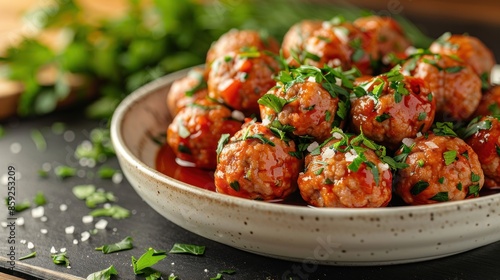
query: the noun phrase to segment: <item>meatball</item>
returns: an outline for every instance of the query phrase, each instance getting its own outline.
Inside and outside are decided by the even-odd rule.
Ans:
[[[491,50],[484,45],[479,39],[472,36],[446,33],[430,45],[430,51],[435,53],[455,56],[459,58],[472,68],[472,69],[478,76],[482,76],[487,80],[489,80],[489,76],[492,69],[496,62]]]
[[[232,135],[241,128],[242,121],[232,118],[232,114],[231,110],[224,106],[205,99],[203,99],[191,104],[184,108],[177,114],[168,128],[167,133],[167,142],[175,153],[178,159],[188,162],[197,167],[209,169],[215,169],[216,165],[216,152],[218,140],[222,134],[228,134]]]
[[[221,138],[221,142],[219,147],[223,146],[218,155],[218,162],[214,177],[217,192],[250,199],[267,200],[283,199],[296,190],[296,182],[298,174],[302,166],[302,161],[291,154],[297,153],[294,142],[282,140],[278,137],[266,126],[259,123],[254,122],[247,124],[226,143],[225,138]]]
[[[294,83],[291,87],[287,87],[280,83],[259,100],[260,106],[260,114],[263,121],[271,123],[276,120],[282,125],[292,126],[292,134],[299,136],[311,136],[317,141],[322,142],[331,136],[331,128],[337,126],[342,126],[345,116],[338,116],[340,106],[347,109],[347,97],[342,99],[338,96],[333,96],[319,82],[307,80],[308,81]],[[269,94],[278,98],[284,102],[284,106],[278,106],[271,97],[267,98]]]
[[[352,23],[363,31],[368,33],[377,40],[379,53],[381,57],[383,57],[391,53],[397,53],[404,52],[411,44],[403,30],[397,21],[390,17],[382,17],[373,15],[365,17],[359,18]]]
[[[209,73],[207,84],[208,84],[209,97],[217,100],[227,105],[236,110],[239,110],[248,115],[252,114],[259,115],[259,110],[258,99],[276,84],[273,77],[279,70],[278,62],[272,57],[265,54],[265,53],[254,50],[249,52],[230,53],[215,60]]]
[[[350,116],[352,129],[359,134],[361,132],[369,138],[392,149],[399,147],[403,138],[413,138],[419,133],[424,133],[431,127],[434,120],[435,112],[435,101],[431,92],[426,82],[422,79],[409,76],[405,76],[399,72],[399,68],[397,67],[387,73],[373,78],[353,88],[356,94],[355,98],[351,99],[351,107]]]
[[[253,30],[242,30],[232,29],[221,36],[218,40],[213,43],[207,53],[206,64],[209,65],[216,59],[224,56],[230,52],[238,52],[250,48],[255,48],[258,50],[266,50],[276,54],[279,54],[279,43],[274,37],[265,36],[257,31]]]
[[[305,38],[303,52],[298,55],[302,63],[319,67],[327,66],[334,67],[340,66],[344,69],[349,69],[355,66],[364,74],[372,75],[372,62],[379,59],[378,50],[378,46],[375,38],[362,31],[351,23],[344,22],[324,21],[320,28],[314,31],[309,37]]]
[[[447,121],[452,120],[459,121],[468,120],[472,115],[476,109],[481,99],[481,80],[473,71],[469,66],[453,57],[445,55],[423,55],[410,58],[403,66],[403,73],[407,73],[415,77],[424,79],[429,85],[431,91],[436,99],[437,119]]]
[[[304,20],[300,22],[293,25],[285,34],[281,48],[282,49],[283,57],[287,59],[288,64],[295,66],[299,66],[299,62],[294,60],[293,56],[300,54],[304,51],[304,44],[307,38],[311,37],[313,32],[321,28],[322,24],[322,21],[316,20]]]
[[[496,86],[493,86],[483,94],[480,102],[473,116],[500,115],[500,86],[498,85],[494,85]]]
[[[171,116],[174,117],[181,109],[185,107],[189,104],[199,99],[205,98],[208,94],[206,79],[204,75],[204,69],[200,68],[194,68],[188,72],[187,76],[173,82],[169,90],[167,97],[167,106]]]
[[[348,141],[347,135],[343,137],[337,132],[333,132],[335,137],[322,145],[319,152],[312,152],[306,156],[306,167],[304,172],[300,173],[297,181],[301,196],[309,204],[318,207],[336,207],[349,208],[382,207],[387,206],[392,197],[392,174],[387,164],[381,161],[374,151]]]
[[[418,205],[429,204],[448,201],[455,201],[478,196],[484,182],[484,177],[478,157],[474,150],[461,139],[457,137],[431,133],[412,139],[404,140],[405,144],[397,153],[404,161],[409,166],[398,170],[395,182],[395,191],[407,204],[414,205]]]
[[[485,187],[490,188],[495,188],[500,187],[500,122],[496,117],[486,116],[480,119],[476,119],[470,123],[467,129],[472,135],[468,136],[465,140],[477,154],[483,170],[485,178]]]

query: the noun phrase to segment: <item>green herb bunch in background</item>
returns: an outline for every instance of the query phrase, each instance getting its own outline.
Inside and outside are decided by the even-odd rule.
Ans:
[[[0,65],[4,69],[3,73],[9,79],[21,82],[24,88],[18,108],[18,114],[24,116],[45,114],[54,110],[59,102],[67,98],[72,89],[69,77],[75,75],[84,81],[77,91],[76,96],[94,92],[97,97],[86,110],[88,118],[108,118],[122,99],[134,90],[146,83],[171,72],[203,63],[208,49],[213,41],[232,28],[260,30],[280,40],[291,25],[303,19],[329,19],[340,14],[349,21],[367,12],[357,7],[313,3],[297,0],[218,0],[206,1],[184,0],[154,0],[146,4],[138,0],[128,0],[128,10],[119,17],[90,22],[76,2],[72,0],[57,0],[53,4],[27,15],[36,18],[42,30],[59,30],[64,37],[64,45],[58,49],[51,48],[37,38],[25,38],[20,44],[12,46],[0,58]],[[399,17],[400,22],[407,31],[417,46],[424,46],[430,41],[407,21]],[[55,78],[53,83],[47,84],[40,81],[37,77],[40,71],[48,68],[54,68]]]

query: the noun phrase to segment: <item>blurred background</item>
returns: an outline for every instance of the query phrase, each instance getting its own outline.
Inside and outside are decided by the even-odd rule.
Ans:
[[[136,0],[17,0],[0,2],[0,120],[15,115],[26,117],[46,114],[69,105],[86,106],[86,117],[97,118],[108,118],[121,100],[128,94],[145,83],[177,70],[203,63],[210,44],[222,34],[232,28],[247,28],[263,30],[279,40],[293,23],[305,18],[326,20],[340,14],[349,20],[368,14],[394,17],[401,23],[417,47],[426,47],[431,41],[447,31],[454,33],[467,33],[477,37],[490,47],[498,60],[500,52],[500,0],[455,1],[437,0],[364,0],[340,1],[316,0]]]

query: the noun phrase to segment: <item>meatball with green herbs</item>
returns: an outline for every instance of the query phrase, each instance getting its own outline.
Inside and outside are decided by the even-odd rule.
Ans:
[[[408,205],[420,205],[451,201],[456,201],[479,196],[479,192],[484,185],[484,175],[477,155],[472,148],[468,145],[453,132],[451,123],[438,123],[434,133],[425,134],[414,139],[405,139],[402,147],[397,153],[396,159],[408,165],[408,167],[398,171],[395,182],[395,191]]]
[[[318,207],[355,208],[367,208],[384,207],[388,205],[392,197],[392,174],[389,163],[393,163],[385,154],[385,149],[369,140],[362,135],[353,138],[343,133],[340,129],[335,129],[332,137],[306,155],[306,164],[305,171],[299,174],[298,185],[302,198],[310,205]]]
[[[218,147],[217,166],[214,176],[214,180],[217,192],[230,195],[249,199],[269,201],[283,199],[287,197],[296,190],[298,173],[302,167],[302,161],[293,141],[281,137],[273,133],[269,127],[256,122],[246,123],[232,138],[225,134],[220,139]]]
[[[206,79],[205,74],[203,68],[198,67],[190,70],[186,76],[180,79],[173,82],[171,86],[167,95],[167,105],[170,115],[173,117],[183,108],[197,100],[202,99],[206,97],[208,93]]]
[[[418,133],[424,133],[431,127],[434,120],[436,110],[433,96],[426,82],[422,79],[404,75],[399,71],[401,67],[396,67],[387,73],[372,78],[359,84],[354,88],[350,114],[351,126],[356,133],[363,133],[367,137],[394,150],[400,146],[403,139],[416,137]]]
[[[287,127],[293,135],[313,137],[317,141],[322,142],[331,136],[330,130],[335,127],[342,127],[347,116],[349,108],[349,91],[353,86],[353,79],[360,75],[355,69],[344,72],[340,70],[327,67],[322,69],[310,66],[302,66],[298,68],[281,72],[276,86],[258,100],[260,107],[260,113],[263,123],[268,123],[282,127]]]
[[[218,140],[222,134],[228,134],[232,135],[241,128],[243,121],[237,113],[236,115],[230,109],[220,104],[211,101],[207,99],[202,99],[188,105],[179,112],[170,124],[167,131],[167,142],[176,155],[178,163],[189,166],[194,166],[206,169],[215,169],[216,165],[216,152]]]

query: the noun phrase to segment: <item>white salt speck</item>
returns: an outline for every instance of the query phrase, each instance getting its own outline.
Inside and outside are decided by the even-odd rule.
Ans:
[[[102,230],[106,228],[108,223],[106,220],[102,219],[100,220],[95,224],[95,228],[101,230]]]
[[[96,163],[97,162],[93,159],[89,159],[87,165],[87,166],[91,168],[95,167]]]
[[[65,211],[69,208],[68,207],[66,204],[61,204],[59,207],[60,211],[64,212]]]
[[[46,162],[47,163],[43,163],[42,166],[42,170],[47,172],[51,170],[52,167],[50,163]]]
[[[21,239],[23,240],[20,240],[21,245],[22,244],[26,244],[27,241],[25,239]]]
[[[66,252],[66,248],[61,248],[60,251],[61,252],[63,253]]]
[[[68,130],[64,132],[63,137],[66,142],[70,142],[74,141],[75,137],[75,133],[73,131],[69,130]]]
[[[117,232],[117,228],[113,228],[112,230],[113,232]]]
[[[319,147],[319,145],[316,141],[312,143],[307,147],[307,151],[309,152],[312,152],[314,150],[318,147]]]
[[[173,262],[170,264],[173,266],[176,264]]]
[[[73,234],[75,229],[75,228],[74,226],[70,226],[65,228],[65,233],[68,234]]]
[[[79,161],[79,165],[83,167],[87,166],[88,164],[88,159],[86,158],[80,158]]]
[[[236,110],[234,110],[233,112],[232,110],[231,117],[234,119],[239,121],[243,121],[245,118],[245,116],[243,112]]]
[[[114,174],[113,174],[112,178],[112,182],[116,184],[117,184],[121,183],[123,179],[123,175],[121,173],[117,172]]]
[[[53,254],[57,253],[57,251],[53,245],[50,250],[50,253]]]
[[[32,242],[28,242],[28,246],[27,244],[28,249],[33,249],[35,247],[33,243]]]
[[[133,209],[132,208],[131,213],[132,215],[136,215],[137,214],[137,210]]]
[[[42,229],[39,231],[43,234],[47,234],[48,232],[48,230],[46,229]]]
[[[207,273],[208,271],[208,269],[204,269],[204,272]]]
[[[33,218],[40,218],[44,216],[44,208],[43,206],[39,206],[35,208],[34,207],[31,211],[31,214]]]
[[[93,221],[93,216],[89,215],[84,216],[82,218],[82,222],[85,224],[92,223]]]
[[[78,240],[76,239],[74,239],[73,242],[74,245],[77,245],[78,244]]]
[[[423,134],[420,132],[419,131],[416,135],[417,137],[421,137]]]
[[[10,151],[14,154],[16,154],[20,153],[22,149],[22,145],[20,144],[21,143],[15,142],[10,145]]]
[[[40,221],[45,222],[48,220],[47,216],[42,216],[40,219]]]
[[[2,222],[0,223],[2,227],[6,228],[8,225],[8,223],[6,222]]]
[[[111,204],[109,203],[105,203],[103,206],[103,208],[107,209],[111,208]]]
[[[16,219],[16,225],[21,226],[25,224],[25,220],[24,217],[20,217]]]
[[[409,147],[410,147],[415,143],[414,139],[410,138],[404,138],[402,141],[403,144]]]
[[[3,174],[1,178],[1,184],[3,185],[7,185],[8,183],[8,176],[7,174]]]
[[[90,237],[90,233],[86,231],[85,231],[81,233],[81,241],[83,242],[87,241]]]
[[[80,178],[84,178],[86,174],[86,171],[82,169],[81,169],[77,171],[77,176]]]

